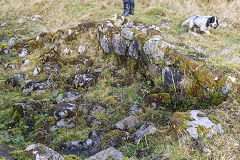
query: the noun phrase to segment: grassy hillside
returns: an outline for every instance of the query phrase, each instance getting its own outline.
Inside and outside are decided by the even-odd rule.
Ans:
[[[144,104],[144,98],[149,94],[155,93],[163,88],[153,85],[151,81],[141,73],[135,73],[135,64],[112,55],[103,55],[92,28],[82,33],[72,41],[67,42],[57,41],[62,44],[61,51],[68,47],[73,51],[61,56],[58,60],[61,70],[58,75],[54,73],[54,80],[60,81],[58,90],[61,94],[69,85],[63,84],[69,77],[81,71],[89,72],[99,67],[104,68],[94,86],[87,89],[77,88],[76,90],[84,93],[81,103],[86,104],[93,102],[104,107],[104,112],[93,114],[93,119],[103,124],[92,126],[86,122],[87,117],[84,113],[84,107],[79,108],[77,121],[77,126],[72,129],[60,128],[56,131],[51,131],[52,141],[47,145],[54,149],[59,145],[65,142],[87,139],[89,131],[99,129],[108,129],[123,118],[127,117],[130,106],[134,104],[141,104],[144,112],[137,115],[141,122],[146,121],[154,122],[158,129],[158,133],[146,137],[139,143],[127,142],[117,147],[127,159],[135,160],[140,159],[147,160],[153,157],[162,156],[171,160],[196,159],[217,159],[221,160],[230,159],[234,160],[240,158],[240,109],[239,100],[232,95],[223,103],[218,106],[208,106],[208,108],[201,108],[215,122],[222,124],[225,134],[214,136],[213,139],[201,137],[202,143],[211,149],[212,153],[204,153],[192,148],[192,140],[184,136],[176,140],[168,131],[169,120],[174,113],[170,110],[161,109],[156,110]],[[240,37],[239,26],[240,4],[239,0],[220,1],[216,0],[136,0],[135,15],[128,17],[132,20],[141,21],[150,25],[155,25],[159,27],[163,34],[164,39],[175,44],[187,55],[198,55],[199,60],[207,63],[213,69],[221,69],[225,74],[233,71],[238,78],[240,71]],[[23,39],[30,39],[44,33],[54,33],[60,30],[67,31],[85,20],[100,21],[110,17],[116,13],[121,15],[123,8],[122,0],[104,0],[100,1],[92,0],[26,0],[22,1],[16,0],[1,0],[0,5],[0,48],[6,46],[9,39],[15,37],[17,42]],[[32,73],[35,67],[42,65],[39,59],[45,52],[47,47],[32,49],[30,54],[25,57],[18,57],[17,49],[8,54],[0,54],[0,142],[9,145],[14,149],[20,150],[31,144],[37,133],[43,129],[47,123],[55,123],[53,115],[38,114],[33,117],[36,121],[32,132],[28,133],[24,118],[20,117],[14,109],[12,104],[30,102],[43,99],[48,99],[53,90],[49,90],[43,94],[34,93],[30,95],[23,93],[19,87],[11,87],[4,82],[15,73],[22,73],[27,74],[35,81],[49,78],[49,73],[41,73],[35,78]],[[219,23],[226,22],[227,26],[221,26],[215,30],[211,30],[211,35],[192,36],[187,33],[187,29],[181,26],[182,22],[193,14],[206,15],[213,15],[219,17]],[[19,64],[25,59],[31,60],[31,64],[26,67],[20,67],[16,69],[4,70],[6,64],[10,63]],[[87,46],[87,52],[82,54],[80,58],[77,50],[80,44]],[[13,128],[5,126],[13,119],[20,121]],[[13,133],[10,137],[2,137],[6,132]],[[94,61],[89,65],[85,63],[85,59]],[[55,105],[50,105],[46,112],[53,109]],[[40,16],[36,21],[32,20],[36,14]],[[19,151],[14,157],[19,157],[23,153]],[[79,156],[79,159],[84,159],[84,156]]]

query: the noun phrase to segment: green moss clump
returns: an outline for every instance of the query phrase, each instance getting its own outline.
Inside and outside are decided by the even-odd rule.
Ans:
[[[172,134],[175,138],[177,138],[178,134],[175,133],[179,133],[181,134],[185,133],[185,130],[190,126],[187,123],[187,121],[193,121],[189,112],[175,112],[170,121],[170,130]]]
[[[145,99],[145,103],[149,106],[150,106],[154,103],[158,106],[166,106],[170,104],[171,103],[170,94],[168,93],[160,93],[156,94],[152,94],[146,97]]]
[[[18,160],[33,160],[36,158],[32,157],[24,151],[22,150],[17,150],[13,152],[10,152],[11,155],[13,159]]]
[[[79,160],[81,159],[74,155],[65,155],[63,156],[65,160]]]
[[[103,139],[101,145],[102,146],[115,146],[122,143],[125,139],[126,141],[128,137],[127,136],[125,132],[123,131],[121,131],[117,129],[115,130],[113,130],[106,134]]]
[[[197,129],[198,135],[206,136],[209,131],[208,130],[206,127],[200,125],[200,127],[199,125]]]

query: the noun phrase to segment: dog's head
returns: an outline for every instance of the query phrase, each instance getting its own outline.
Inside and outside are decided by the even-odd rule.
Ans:
[[[219,24],[218,25],[218,20],[216,16],[214,16],[210,17],[207,21],[207,25],[206,23],[207,27],[211,25],[215,30],[217,28]]]

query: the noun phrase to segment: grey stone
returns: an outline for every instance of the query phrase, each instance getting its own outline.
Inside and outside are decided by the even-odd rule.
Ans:
[[[142,49],[142,45],[134,38],[129,47],[128,54],[135,59],[138,59],[139,55],[138,57],[138,51],[139,53]]]
[[[22,63],[21,66],[22,67],[28,66],[28,65],[32,62],[28,59],[24,60],[20,63]]]
[[[55,131],[59,128],[56,126],[52,126],[52,128],[51,126],[49,130],[51,131]]]
[[[110,42],[106,36],[104,34],[102,38],[100,38],[100,44],[102,48],[104,51],[105,52],[109,54],[113,51],[112,50]]]
[[[36,21],[40,19],[41,18],[43,18],[39,15],[33,15],[35,16],[31,17],[32,21]]]
[[[37,76],[41,71],[41,68],[37,66],[37,67],[34,68],[33,72],[33,76]]]
[[[92,71],[95,73],[101,73],[104,68],[102,67],[98,68],[97,68]]]
[[[3,27],[8,23],[6,22],[5,22],[1,24],[1,27]]]
[[[224,96],[227,97],[229,92],[233,91],[232,90],[232,83],[236,82],[236,78],[234,77],[228,76],[224,86],[222,88],[221,86],[221,91]]]
[[[20,24],[24,23],[24,19],[22,18],[21,18],[17,20],[17,23]]]
[[[56,107],[56,111],[55,109],[54,116],[56,120],[58,120],[64,118],[70,118],[74,116],[76,116],[77,109],[75,105],[70,103],[60,103],[62,104],[58,104]]]
[[[173,84],[174,86],[178,88],[180,87],[180,83],[184,75],[184,73],[180,71],[176,68],[172,67],[165,67],[164,69],[163,67],[162,74],[163,80],[165,85],[169,86]]]
[[[122,38],[120,34],[114,34],[112,38],[112,43],[114,52],[117,54],[121,55],[125,55],[127,49],[127,45],[125,40]]]
[[[60,154],[53,150],[41,144],[31,144],[33,145],[29,145],[25,150],[26,152],[30,153],[34,156],[36,160],[64,160],[64,157],[60,155]]]
[[[29,76],[24,74],[17,73],[12,76],[13,77],[18,80],[24,80],[28,79]]]
[[[87,50],[87,46],[83,45],[81,45],[78,47],[78,51],[80,54],[86,52]]]
[[[198,139],[198,137],[199,135],[197,130],[199,126],[206,128],[207,130],[207,137],[212,137],[212,136],[217,134],[218,133],[222,134],[224,133],[224,129],[223,131],[221,124],[216,125],[207,117],[206,117],[204,113],[198,110],[192,110],[189,112],[191,116],[191,118],[195,119],[192,121],[187,121],[187,123],[190,127],[187,128],[187,130],[190,136],[194,138],[194,139]]]
[[[113,158],[115,160],[123,160],[124,158],[123,154],[119,151],[111,147],[98,153],[93,156],[90,157],[84,160],[106,160],[110,158]]]
[[[68,103],[74,103],[82,99],[83,94],[75,91],[69,91],[71,92],[66,92],[63,94],[58,94],[57,92],[57,98],[53,99],[55,100],[57,104],[65,102]]]
[[[64,143],[61,148],[58,152],[61,153],[70,155],[68,154],[78,155],[76,156],[82,155],[91,156],[101,151],[102,149],[101,145],[100,147],[101,141],[99,138],[94,138],[96,139],[91,139],[75,141]]]
[[[135,132],[132,136],[132,137],[135,142],[139,143],[140,140],[147,135],[152,134],[154,134],[157,130],[154,125],[155,124],[150,123],[146,123],[140,127],[140,129]]]
[[[113,17],[110,18],[110,19],[113,23],[113,25],[117,26],[115,27],[120,27],[124,22],[125,21],[125,17],[117,15],[118,14],[114,14]]]
[[[132,115],[120,121],[116,124],[115,123],[114,128],[127,131],[127,130],[138,127],[140,124],[140,123],[136,116]]]
[[[130,114],[134,114],[133,115],[135,114],[142,113],[142,109],[141,106],[137,105],[132,105],[130,109],[129,110]]]
[[[133,30],[132,32],[129,28],[123,28],[121,31],[121,36],[129,40],[133,40],[134,36]]]
[[[189,48],[191,48],[200,53],[206,53],[206,50],[203,50],[202,48],[194,46],[189,46]]]
[[[10,38],[8,41],[8,45],[10,48],[14,46],[16,44],[15,39],[16,38]]]
[[[94,74],[88,73],[82,73],[77,74],[73,76],[67,80],[67,83],[72,85],[76,88],[83,87],[89,87],[95,84],[96,80],[96,76]]]
[[[162,50],[161,47],[162,43],[160,38],[158,37],[155,38],[153,38],[149,40],[144,44],[143,49],[145,54],[151,57],[153,57],[156,62],[161,62],[163,58],[164,54],[163,48]]]

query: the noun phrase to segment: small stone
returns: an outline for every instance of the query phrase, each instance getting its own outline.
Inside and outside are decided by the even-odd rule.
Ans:
[[[56,131],[58,128],[57,126],[53,126],[48,130],[52,131]]]
[[[10,38],[8,41],[8,45],[10,48],[14,46],[16,42],[15,43],[15,38]]]
[[[3,27],[8,23],[6,22],[5,22],[1,24],[1,27]]]
[[[36,21],[41,18],[43,18],[39,15],[34,15],[31,19],[33,20],[31,21]]]
[[[83,45],[81,45],[78,47],[78,51],[80,54],[86,52],[87,50],[87,46]]]
[[[130,109],[129,108],[130,114],[134,114],[133,115],[138,113],[142,113],[142,109],[140,105],[132,105]]]
[[[157,130],[154,125],[155,124],[150,123],[146,123],[140,127],[140,129],[135,132],[132,136],[133,140],[138,143],[143,137],[150,134],[154,134]]]
[[[95,73],[101,73],[102,72],[104,68],[97,68],[92,71]]]
[[[31,61],[28,59],[24,60],[20,63],[22,63],[21,66],[22,67],[28,66],[29,65]]]
[[[17,20],[17,23],[20,24],[24,23],[24,19],[21,18]]]
[[[71,29],[68,29],[68,35],[71,35],[73,32]]]
[[[72,52],[74,51],[69,48],[65,48],[63,52],[65,54],[69,54],[74,53]]]
[[[41,71],[40,67],[36,67],[33,72],[33,76],[34,76],[38,75]]]
[[[28,52],[24,47],[21,51],[21,54],[20,52],[19,57],[25,57],[28,53]]]

